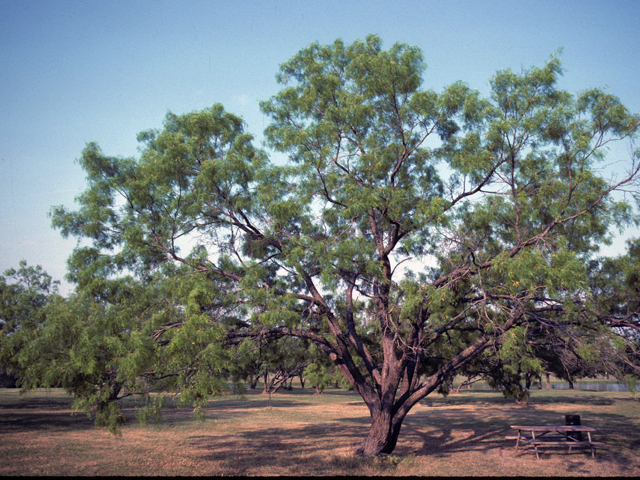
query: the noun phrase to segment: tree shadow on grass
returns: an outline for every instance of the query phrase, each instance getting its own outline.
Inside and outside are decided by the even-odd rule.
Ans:
[[[463,453],[501,455],[515,450],[515,441],[504,438],[515,434],[509,426],[518,424],[543,425],[563,425],[566,409],[549,409],[555,402],[578,407],[609,406],[620,400],[594,395],[566,396],[538,395],[526,406],[518,406],[511,400],[495,395],[470,398],[464,395],[445,397],[437,397],[423,403],[406,418],[394,455],[402,455],[446,457]],[[354,451],[367,434],[371,420],[366,414],[341,419],[328,424],[286,428],[256,429],[228,437],[202,436],[189,438],[195,447],[203,450],[203,458],[238,474],[254,473],[262,467],[267,474],[270,468],[326,461],[328,451],[345,450]],[[549,450],[550,455],[571,455],[571,468],[578,472],[582,455],[585,462],[612,462],[622,471],[631,471],[638,466],[637,456],[630,451],[640,446],[640,437],[636,424],[630,424],[628,416],[607,413],[583,415],[583,423],[598,428],[593,440],[606,442],[605,448],[599,448],[595,459],[590,458],[590,449],[575,448],[571,453],[562,448]],[[526,458],[534,453],[523,449],[516,458]],[[349,402],[345,407],[362,406],[362,402]]]
[[[421,404],[434,407],[443,406],[466,405],[472,403],[477,405],[514,406],[516,401],[504,397],[494,392],[474,392],[471,396],[464,394],[453,394],[446,397],[441,396],[427,397],[421,401]],[[555,404],[559,402],[571,404],[579,404],[603,406],[611,405],[616,401],[621,401],[619,398],[614,399],[596,395],[586,396],[582,395],[557,397],[551,393],[536,394],[535,391],[529,401],[528,405],[545,404]]]
[[[327,452],[348,451],[349,455],[354,452],[367,435],[370,425],[369,415],[360,415],[325,424],[307,425],[300,427],[258,429],[237,433],[232,436],[222,437],[205,435],[189,437],[190,444],[203,451],[201,458],[207,461],[217,463],[221,469],[234,475],[252,475],[259,471],[263,474],[272,474],[275,468],[316,468],[324,463],[327,470],[310,472],[310,474],[340,474],[340,469],[358,464],[359,460],[345,462]],[[444,407],[438,410],[422,412],[407,419],[394,454],[400,456],[447,456],[452,453],[482,451],[504,447],[504,428],[505,423],[469,419],[473,414],[472,408],[462,411],[458,409],[450,415]],[[473,429],[472,434],[459,438],[458,431]],[[428,432],[423,431],[426,424],[430,427]]]
[[[219,437],[206,435],[189,437],[189,442],[202,452],[201,459],[218,464],[221,470],[236,475],[274,474],[279,469],[296,472],[302,475],[335,475],[343,473],[344,467],[355,466],[350,463],[345,465],[337,456],[326,452],[334,451],[340,447],[353,453],[366,435],[368,428],[360,425],[345,425],[341,423],[329,423],[331,424],[310,425],[294,428],[273,428],[240,432],[230,437]]]
[[[270,403],[268,399],[257,399],[245,400],[239,399],[219,400],[209,403],[203,410],[205,421],[213,420],[220,421],[232,421],[235,419],[244,419],[248,416],[259,414],[260,411],[267,411],[271,410],[285,411],[289,408],[303,407],[308,404],[286,399],[273,399]],[[192,407],[180,406],[174,404],[170,404],[162,408],[161,413],[161,421],[155,425],[160,427],[164,424],[169,425],[176,426],[193,422],[195,418]],[[129,422],[133,423],[137,422],[135,416],[136,410],[133,408],[123,409]],[[150,421],[152,424],[156,422]]]
[[[46,431],[59,430],[70,431],[97,428],[94,423],[95,411],[90,418],[84,411],[72,411],[73,397],[66,395],[44,395],[32,396],[28,393],[24,395],[4,396],[0,405],[0,432],[35,431]],[[295,396],[273,395],[270,401],[267,395],[248,399],[229,397],[210,402],[205,409],[206,419],[216,419],[231,420],[253,414],[253,412],[270,408],[282,409],[300,407],[308,404],[296,400]],[[193,408],[178,406],[170,402],[162,411],[161,421],[155,426],[187,424],[194,421]],[[126,418],[126,425],[137,425],[136,408],[143,404],[135,398],[127,398],[120,401],[121,410]]]
[[[613,399],[594,395],[592,396],[563,397],[559,400],[563,403],[570,404],[582,405],[605,406],[613,405],[616,401],[620,401],[620,399]],[[542,397],[531,400],[530,404],[553,404],[558,403],[559,399],[556,397],[549,396],[551,397]]]
[[[0,433],[14,433],[20,431],[50,431],[61,430],[65,431],[84,430],[95,428],[93,420],[82,412],[74,412],[71,408],[73,398],[65,394],[40,392],[31,392],[21,393],[17,390],[13,392],[3,392],[0,405]]]
[[[0,409],[0,433],[15,433],[21,431],[75,431],[86,430],[95,428],[94,420],[89,418],[85,413],[79,412],[74,414],[70,411],[26,412],[15,413],[11,412],[7,412]]]
[[[0,406],[0,411],[4,408],[8,408],[22,410],[35,409],[58,410],[62,409],[67,410],[72,402],[72,398],[65,396],[43,396],[33,397],[26,395],[17,395],[13,398],[4,400]]]
[[[217,409],[240,408],[248,410],[264,409],[270,407],[274,408],[299,407],[308,405],[308,403],[297,401],[295,399],[286,398],[278,396],[274,396],[270,399],[266,396],[258,398],[254,397],[249,400],[240,398],[214,400],[207,405],[207,409],[213,411]]]
[[[418,455],[448,456],[459,453],[477,452],[486,453],[495,449],[512,451],[515,458],[522,457],[535,456],[533,447],[527,446],[515,453],[515,440],[507,440],[504,436],[514,436],[515,430],[511,429],[510,425],[564,425],[565,411],[537,410],[533,404],[527,408],[515,408],[496,416],[487,415],[478,419],[474,408],[435,412],[430,410],[424,410],[408,418],[401,434],[407,440],[420,439],[422,446],[411,453]],[[628,416],[612,413],[595,413],[583,418],[583,423],[598,429],[592,435],[592,440],[604,442],[604,446],[596,448],[596,458],[591,458],[590,448],[573,448],[571,452],[565,447],[544,447],[540,450],[542,459],[548,455],[560,455],[574,459],[584,457],[585,461],[601,463],[606,462],[615,464],[619,472],[638,472],[638,456],[636,452],[640,445],[640,433],[637,423],[630,423]],[[611,405],[613,400],[585,397],[581,405]],[[579,469],[579,463],[570,466],[574,470]],[[465,435],[460,433],[471,430],[469,434]],[[599,400],[607,400],[603,404]]]

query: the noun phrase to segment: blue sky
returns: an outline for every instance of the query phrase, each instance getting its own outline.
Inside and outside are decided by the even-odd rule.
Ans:
[[[0,273],[24,259],[30,264],[41,264],[55,279],[63,280],[66,259],[75,245],[75,239],[63,239],[51,226],[47,213],[54,204],[74,208],[74,199],[85,187],[83,172],[75,162],[87,142],[97,141],[107,155],[133,156],[138,153],[137,132],[160,127],[167,110],[179,114],[221,103],[230,111],[243,117],[259,144],[267,121],[259,111],[258,103],[279,91],[274,78],[280,64],[314,41],[327,44],[341,37],[346,43],[374,32],[383,38],[385,48],[402,41],[422,48],[427,66],[423,86],[438,91],[459,79],[488,94],[488,79],[500,68],[520,69],[542,64],[561,47],[564,73],[559,85],[573,94],[590,87],[602,87],[618,97],[632,112],[640,112],[640,1],[485,1],[481,0],[421,1],[343,1],[224,0],[140,1],[0,0]]]

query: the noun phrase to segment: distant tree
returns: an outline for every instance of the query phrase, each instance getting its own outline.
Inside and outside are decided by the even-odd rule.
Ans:
[[[627,254],[614,258],[599,259],[589,262],[589,276],[593,298],[600,306],[590,306],[590,314],[598,316],[603,322],[588,322],[581,318],[561,318],[567,311],[563,309],[558,310],[556,319],[547,318],[543,321],[512,329],[511,334],[496,342],[492,347],[457,372],[468,377],[459,388],[474,381],[485,380],[495,389],[502,390],[506,397],[513,398],[519,403],[527,404],[532,385],[541,385],[543,375],[548,389],[550,375],[566,381],[572,390],[576,381],[585,378],[613,377],[634,387],[640,374],[640,332],[638,328],[638,305],[635,274],[640,270],[637,256]],[[631,239],[630,247],[635,246]]]
[[[60,281],[55,281],[39,266],[29,266],[24,259],[19,264],[18,270],[11,268],[5,271],[0,277],[0,325],[5,336],[18,330],[23,326],[33,324],[37,325],[39,321],[38,317],[50,296],[56,293]]]
[[[144,344],[134,345],[130,332],[137,322],[130,308],[134,298],[142,299],[128,279],[93,281],[92,288],[65,298],[50,292],[51,278],[38,267],[34,268],[22,263],[19,272],[8,271],[20,280],[8,286],[3,280],[3,290],[13,301],[3,302],[7,307],[2,314],[5,321],[0,352],[2,360],[18,378],[19,385],[25,390],[40,387],[62,387],[75,397],[74,407],[89,412],[92,407],[96,407],[96,424],[109,427],[114,431],[124,420],[115,402],[132,383],[125,377],[119,363],[136,348],[136,355],[144,357]]]
[[[326,388],[333,387],[346,387],[351,385],[347,380],[336,365],[321,351],[314,347],[310,353],[309,365],[305,368],[304,373],[305,379],[309,381],[318,394],[322,394]]]
[[[7,270],[0,277],[0,371],[2,371],[19,384],[23,383],[18,376],[21,372],[18,354],[28,344],[24,332],[36,330],[43,324],[45,318],[44,308],[57,293],[59,282],[55,281],[39,266],[29,266],[25,260],[19,262],[18,271],[12,268]]]
[[[261,350],[261,357],[260,372],[263,379],[264,388],[263,393],[271,394],[283,387],[287,388],[287,382],[291,383],[294,378],[298,377],[302,374],[309,362],[308,344],[308,340],[292,337],[282,337],[265,345]]]
[[[206,292],[199,289],[199,277],[181,275],[179,271],[171,268],[172,277],[158,271],[142,280],[136,280],[128,276],[109,278],[113,264],[111,258],[99,254],[95,249],[83,247],[76,250],[69,260],[69,280],[76,284],[75,292],[67,298],[49,292],[51,280],[41,269],[22,265],[18,272],[11,270],[6,274],[19,278],[18,282],[9,285],[2,276],[3,314],[4,323],[0,346],[0,358],[9,371],[17,376],[19,385],[25,390],[41,387],[61,387],[74,396],[74,408],[95,416],[96,425],[109,428],[114,434],[125,420],[118,401],[129,396],[139,396],[147,402],[138,410],[139,419],[145,423],[151,415],[159,416],[159,408],[164,402],[164,396],[149,396],[153,392],[179,393],[178,403],[196,407],[196,412],[212,393],[220,392],[226,383],[220,374],[229,359],[219,338],[225,338],[225,330],[216,324],[221,321],[216,314],[228,319],[216,305],[211,286],[207,283]]]
[[[235,354],[234,361],[231,363],[228,375],[234,382],[239,383],[244,382],[248,383],[250,389],[256,389],[262,375],[262,369],[263,359],[262,354],[263,342],[257,341],[245,340],[237,345],[235,349]]]
[[[200,312],[193,330],[184,322],[171,331],[181,340],[177,365],[199,360],[200,352],[237,339],[291,336],[309,340],[325,353],[363,399],[371,415],[371,429],[355,454],[374,455],[393,452],[406,414],[427,395],[447,388],[455,374],[478,358],[504,362],[526,348],[527,334],[540,326],[548,334],[568,328],[586,331],[637,328],[637,317],[601,307],[586,266],[614,228],[637,220],[634,206],[616,194],[622,190],[638,194],[638,154],[616,161],[625,166],[616,180],[603,176],[605,149],[612,141],[637,138],[640,117],[629,112],[616,97],[595,88],[575,96],[558,89],[559,59],[519,73],[500,71],[490,79],[491,93],[487,99],[460,81],[439,92],[421,89],[424,62],[420,49],[399,43],[383,51],[379,37],[370,36],[364,41],[308,46],[282,65],[278,77],[283,90],[260,106],[271,121],[265,132],[269,147],[288,156],[287,165],[270,164],[266,153],[254,147],[241,119],[225,111],[221,105],[183,115],[167,114],[163,130],[140,133],[142,152],[138,159],[105,156],[95,143],[88,144],[79,160],[88,177],[88,189],[78,198],[79,210],[53,209],[53,224],[64,234],[92,241],[92,247],[141,279],[173,263],[197,278]],[[243,309],[232,322],[214,321],[218,297]],[[192,388],[216,372],[206,368]],[[195,246],[191,254],[181,253],[187,242]],[[199,347],[188,348],[194,335]]]
[[[309,341],[292,337],[271,337],[254,341],[248,340],[241,343],[233,351],[234,359],[230,366],[229,377],[236,383],[244,381],[249,383],[250,388],[255,389],[259,380],[263,380],[263,393],[268,394],[274,393],[281,388],[291,389],[291,383],[295,377],[300,377],[309,361],[308,356]]]
[[[598,358],[602,352],[613,351],[617,353],[615,365],[618,369],[618,376],[625,375],[633,387],[640,376],[640,244],[637,239],[632,239],[627,242],[627,252],[617,257],[600,259],[591,263],[591,290],[596,300],[596,311],[599,319],[608,324],[615,335],[615,340],[602,345],[607,349],[592,349],[590,353]]]

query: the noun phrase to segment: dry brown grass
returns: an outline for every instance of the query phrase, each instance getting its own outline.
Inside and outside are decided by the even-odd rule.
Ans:
[[[134,421],[129,422],[118,437],[99,429],[83,414],[71,415],[70,398],[60,391],[36,391],[20,396],[17,390],[0,389],[0,475],[280,475],[294,476],[317,475],[530,476],[640,476],[640,403],[627,393],[597,393],[577,391],[535,391],[528,406],[522,407],[502,398],[499,393],[466,391],[444,398],[440,396],[429,398],[414,409],[406,421],[394,455],[383,458],[355,458],[351,455],[366,434],[368,427],[368,412],[356,394],[335,390],[315,396],[310,388],[273,395],[270,407],[268,397],[250,392],[244,400],[231,396],[218,397],[209,404],[207,422],[201,423],[193,419],[189,410],[169,408],[161,425],[141,427]],[[538,461],[531,450],[514,452],[514,442],[503,439],[512,433],[509,424],[561,424],[568,413],[581,415],[582,423],[597,427],[596,439],[607,443],[592,460],[588,450],[547,449]],[[128,416],[134,417],[133,403],[128,403],[126,410]]]

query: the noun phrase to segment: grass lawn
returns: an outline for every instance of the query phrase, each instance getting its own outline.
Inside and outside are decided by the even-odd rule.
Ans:
[[[194,420],[189,409],[167,408],[162,424],[142,427],[134,420],[134,402],[124,403],[130,421],[117,437],[93,426],[93,421],[81,413],[71,414],[71,398],[58,390],[28,392],[20,396],[18,389],[0,389],[0,475],[262,475],[284,475],[525,476],[640,476],[640,402],[629,393],[548,390],[534,390],[528,406],[518,406],[498,393],[462,390],[445,398],[439,395],[429,397],[413,409],[406,419],[394,455],[383,458],[354,458],[352,454],[367,433],[369,422],[367,409],[356,393],[334,390],[316,396],[313,389],[295,389],[268,396],[252,391],[243,399],[231,395],[216,397],[209,404],[205,423]],[[508,426],[516,424],[564,424],[565,414],[581,415],[582,424],[598,428],[592,439],[605,442],[592,459],[588,448],[568,450],[564,447],[546,447],[538,461],[531,447],[515,452],[515,441],[503,438],[514,433]]]

